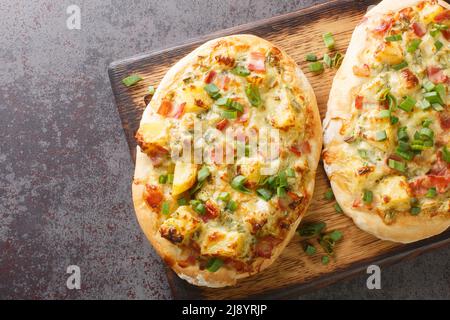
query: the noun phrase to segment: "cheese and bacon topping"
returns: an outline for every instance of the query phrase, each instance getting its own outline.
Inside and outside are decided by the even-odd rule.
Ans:
[[[352,90],[353,102],[350,116],[342,120],[340,131],[343,142],[331,141],[324,153],[324,160],[329,169],[331,180],[336,177],[347,192],[353,195],[353,209],[378,213],[387,225],[394,223],[400,215],[445,216],[450,219],[450,110],[449,106],[450,64],[450,11],[435,1],[425,1],[413,6],[366,21],[366,44],[353,63],[353,73],[361,83]]]
[[[315,102],[304,91],[304,84],[296,64],[276,47],[264,41],[251,41],[245,38],[231,36],[220,40],[207,50],[197,52],[194,62],[180,70],[161,94],[156,93],[148,108],[150,113],[135,135],[140,148],[151,160],[153,169],[145,181],[135,180],[135,184],[145,184],[144,198],[147,206],[158,213],[158,231],[160,236],[179,248],[177,263],[182,267],[197,265],[212,272],[223,266],[244,272],[252,272],[252,262],[259,258],[270,259],[274,248],[281,243],[304,211],[311,197],[321,140],[316,134],[320,128]],[[266,152],[261,148],[251,148],[250,137],[275,130],[279,139],[274,152]],[[200,147],[205,158],[201,164],[182,160],[185,152],[192,152]],[[230,142],[226,137],[229,131],[237,138]],[[216,146],[222,147],[223,154],[218,154]],[[181,156],[179,160],[174,160],[173,153]],[[231,155],[232,164],[224,160]],[[273,138],[269,133],[268,142]]]

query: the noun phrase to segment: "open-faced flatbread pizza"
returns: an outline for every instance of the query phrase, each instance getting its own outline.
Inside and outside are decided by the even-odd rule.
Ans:
[[[294,61],[281,49],[258,37],[250,35],[234,35],[207,42],[174,65],[164,77],[144,113],[136,138],[138,143],[135,175],[132,189],[135,209],[140,225],[156,250],[168,265],[182,278],[196,285],[219,287],[235,284],[236,280],[256,273],[268,267],[277,257],[292,237],[311,199],[314,187],[314,180],[322,143],[321,125],[315,96],[309,83]],[[202,149],[202,161],[196,160],[196,149]]]
[[[441,233],[450,226],[450,131],[449,87],[450,83],[450,7],[445,1],[385,0],[369,11],[354,32],[346,55],[342,65],[335,77],[329,99],[327,115],[324,121],[325,135],[324,164],[338,202],[344,211],[360,228],[373,234],[380,238],[405,243],[419,240]]]

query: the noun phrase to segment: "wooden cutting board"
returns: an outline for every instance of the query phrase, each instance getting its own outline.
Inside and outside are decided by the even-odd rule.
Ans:
[[[247,33],[262,37],[285,49],[290,56],[298,63],[312,84],[316,94],[321,115],[325,115],[328,96],[335,70],[328,69],[322,74],[316,75],[308,71],[308,64],[305,60],[305,54],[314,53],[320,56],[326,52],[322,40],[322,34],[329,31],[333,33],[337,44],[337,51],[344,53],[349,43],[352,32],[370,5],[374,5],[378,1],[364,0],[358,1],[338,0],[276,17],[221,31],[195,40],[189,43],[171,48],[115,62],[110,65],[109,74],[118,109],[133,160],[135,159],[135,143],[134,134],[138,127],[145,104],[143,98],[149,85],[157,87],[159,82],[166,72],[174,63],[207,40],[230,34]],[[336,246],[336,257],[325,266],[320,262],[324,252],[317,246],[318,252],[313,256],[307,256],[304,252],[297,234],[278,259],[270,268],[259,274],[241,281],[235,287],[216,289],[195,287],[180,279],[172,271],[168,269],[168,279],[175,299],[194,299],[198,298],[211,299],[268,298],[272,299],[293,297],[310,290],[324,286],[365,271],[367,266],[371,264],[386,265],[450,243],[450,230],[438,236],[416,243],[405,245],[380,240],[358,229],[348,217],[335,211],[333,206],[335,202],[324,200],[324,193],[330,186],[320,162],[316,182],[315,194],[304,221],[324,221],[327,225],[327,230],[339,230],[343,232],[343,238]],[[120,81],[132,73],[140,74],[145,79],[134,86],[127,89]]]

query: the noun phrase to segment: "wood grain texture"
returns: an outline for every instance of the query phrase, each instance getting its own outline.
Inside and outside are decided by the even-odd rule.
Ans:
[[[315,53],[320,56],[326,51],[321,39],[322,34],[329,31],[333,32],[337,45],[336,50],[344,53],[348,45],[353,30],[370,5],[377,4],[373,0],[350,1],[340,0],[302,10],[285,15],[221,31],[180,46],[119,61],[110,65],[109,73],[117,105],[133,160],[135,159],[135,143],[134,134],[138,127],[145,104],[143,98],[149,85],[156,86],[169,68],[178,60],[207,40],[226,35],[242,33],[250,33],[264,38],[284,48],[287,52],[300,66],[310,81],[315,91],[321,115],[324,116],[330,88],[335,71],[328,69],[322,74],[316,75],[309,72],[304,57],[306,53]],[[358,229],[347,216],[335,212],[333,201],[327,201],[323,199],[324,192],[330,187],[321,163],[318,171],[314,196],[304,221],[326,221],[328,231],[338,229],[345,235],[336,247],[336,258],[331,260],[327,267],[321,264],[322,251],[318,247],[318,254],[310,257],[303,252],[298,236],[295,236],[280,257],[270,268],[259,274],[241,281],[235,287],[216,289],[195,287],[178,278],[172,271],[168,270],[168,277],[174,298],[179,299],[235,299],[252,297],[265,298],[281,298],[294,297],[304,292],[330,284],[363,271],[370,264],[391,264],[401,260],[450,243],[450,231],[423,241],[407,245],[402,245],[387,241],[382,241]],[[144,80],[130,88],[124,86],[120,80],[133,73],[143,76]]]

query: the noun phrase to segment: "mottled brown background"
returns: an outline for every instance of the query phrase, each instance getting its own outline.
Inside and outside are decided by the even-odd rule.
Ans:
[[[305,0],[301,1],[255,0],[150,1],[50,0],[33,1],[1,0],[0,5],[0,254],[0,298],[43,298],[160,299],[171,298],[162,264],[143,236],[135,220],[130,197],[130,184],[133,168],[112,95],[107,74],[107,65],[114,60],[179,44],[191,38],[225,28],[292,11],[324,1]],[[445,248],[382,270],[382,290],[374,291],[366,289],[366,275],[311,293],[300,298],[450,298],[450,248]],[[82,289],[71,291],[66,288],[66,267],[72,264],[80,265],[82,275]],[[81,30],[67,30],[65,9],[71,4],[78,4],[82,12]]]

